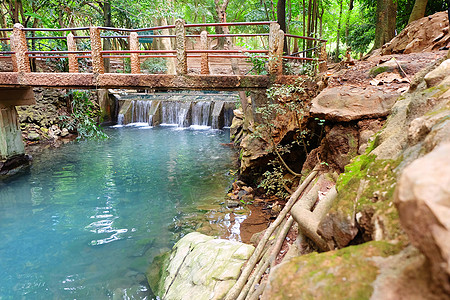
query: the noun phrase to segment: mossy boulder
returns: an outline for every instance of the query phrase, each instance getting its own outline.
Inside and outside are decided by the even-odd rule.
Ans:
[[[379,267],[373,258],[380,257],[387,257],[398,253],[403,247],[397,243],[397,245],[384,242],[371,242],[356,246],[352,246],[335,251],[331,251],[323,253],[314,253],[294,258],[277,266],[270,274],[268,280],[268,284],[261,298],[269,300],[284,299],[369,299],[373,292],[373,288],[372,284],[375,280],[379,272]]]
[[[147,272],[147,278],[152,289],[156,295],[168,300],[171,299],[177,300],[184,299],[222,299],[237,280],[242,266],[254,251],[253,246],[237,242],[215,238],[201,234],[196,231],[187,235],[176,243],[169,255],[166,254],[157,258],[153,268]]]
[[[401,160],[376,160],[374,155],[366,154],[355,157],[350,164],[345,167],[345,172],[340,175],[337,183],[338,197],[327,215],[321,222],[319,226],[319,233],[327,242],[331,249],[344,247],[353,242],[361,242],[373,240],[405,240],[405,236],[400,226],[397,211],[393,203],[393,196],[398,175],[396,169]]]
[[[148,269],[146,273],[147,280],[150,287],[152,291],[155,295],[161,295],[164,290],[164,280],[167,276],[167,267],[169,263],[170,255],[170,251],[168,251],[155,257],[151,265]]]

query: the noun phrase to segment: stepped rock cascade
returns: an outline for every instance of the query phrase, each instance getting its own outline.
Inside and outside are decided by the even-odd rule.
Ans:
[[[164,125],[169,125],[181,127],[206,128],[218,129],[231,126],[233,114],[233,110],[236,106],[237,96],[233,93],[217,92],[201,93],[198,92],[194,93],[165,93],[143,94],[133,94],[117,97],[120,107],[121,107],[117,117],[118,125],[125,125],[131,123],[147,123],[151,126]]]

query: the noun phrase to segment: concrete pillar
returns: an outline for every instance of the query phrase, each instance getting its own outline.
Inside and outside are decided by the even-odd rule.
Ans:
[[[104,67],[103,60],[101,52],[102,50],[102,46],[100,34],[100,29],[97,27],[90,27],[90,32],[91,52],[92,60],[93,72],[99,74],[104,74]]]
[[[259,107],[260,108],[266,106],[269,102],[269,100],[266,93],[266,90],[255,90],[257,91],[252,91],[250,94],[252,110],[253,118],[256,124],[261,124],[263,121],[262,114],[258,112],[257,112]]]
[[[282,75],[282,58],[283,54],[284,36],[284,32],[280,29],[280,25],[277,23],[270,23],[269,42],[269,52],[268,71],[270,75]]]
[[[137,53],[131,53],[131,73],[134,74],[138,74],[141,72],[140,67],[140,63],[139,54]],[[138,51],[139,49],[139,44],[138,35],[135,31],[130,34],[130,50],[134,51]]]
[[[33,91],[31,88],[19,89],[4,88],[0,90],[0,160],[4,160],[16,155],[24,154],[24,149],[18,116],[15,106],[22,105],[29,105],[36,104]]]
[[[187,74],[187,64],[186,41],[185,26],[185,21],[181,19],[177,19],[175,22],[176,45],[176,50],[177,62],[176,69],[177,75],[183,75]]]
[[[0,159],[7,159],[15,155],[24,154],[24,146],[22,138],[18,116],[15,106],[10,106],[6,107],[0,107]]]
[[[28,49],[25,33],[22,29],[24,28],[22,24],[16,23],[13,28],[13,33],[11,37],[11,43],[12,49],[15,53],[12,58],[13,58],[13,67],[19,72],[23,72],[27,73],[31,72],[30,64],[28,55],[26,53]]]
[[[76,54],[68,54],[69,72],[70,73],[77,73],[79,72],[78,67],[78,61],[76,57]],[[75,44],[74,35],[71,33],[69,33],[67,37],[67,43],[68,51],[77,51],[76,42]]]
[[[209,62],[208,53],[202,53],[201,56],[201,73],[202,75],[206,75],[210,74],[209,66]],[[202,31],[200,36],[201,48],[203,50],[209,50],[209,45],[208,34],[206,31]]]

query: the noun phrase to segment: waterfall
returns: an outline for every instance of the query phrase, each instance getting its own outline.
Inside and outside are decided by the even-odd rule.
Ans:
[[[150,111],[152,103],[152,101],[139,100],[136,100],[132,101],[132,113],[131,122],[134,123],[146,123],[150,125],[152,125],[152,116],[150,115]]]
[[[191,124],[195,126],[206,126],[210,125],[211,106],[211,102],[209,101],[200,101],[198,102],[194,102],[192,106],[192,120]]]
[[[187,114],[189,113],[190,103],[186,103],[175,101],[165,101],[161,103],[161,125],[174,125],[183,127],[185,123]]]
[[[193,129],[209,129],[207,128],[219,129],[231,126],[232,112],[235,106],[235,98],[228,95],[220,96],[216,94],[209,93],[190,95],[180,95],[173,93],[159,93],[161,94],[137,95],[128,95],[121,98],[120,110],[117,116],[118,127],[132,123],[136,123],[141,126],[156,126],[160,125],[165,126],[190,127]]]
[[[117,123],[117,125],[123,125],[124,121],[124,115],[122,114],[118,114]]]

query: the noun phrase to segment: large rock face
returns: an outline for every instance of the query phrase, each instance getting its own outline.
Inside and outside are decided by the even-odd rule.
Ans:
[[[346,86],[330,88],[323,91],[312,101],[310,113],[314,116],[330,121],[345,122],[362,119],[383,117],[388,115],[393,104],[394,104],[397,94],[387,93],[380,88],[364,88]]]
[[[450,295],[450,142],[437,148],[425,156],[415,161],[404,170],[397,187],[395,199],[399,212],[401,222],[412,243],[423,252],[430,262],[433,279]]]
[[[435,51],[450,42],[450,37],[448,34],[448,16],[446,11],[442,11],[430,16],[424,17],[411,23],[398,35],[386,45],[382,48],[382,54],[385,55],[395,53],[401,53],[405,54],[415,52],[422,52]]]
[[[164,273],[165,273],[163,286],[163,290],[156,293],[165,300],[222,299],[233,285],[239,276],[241,267],[253,252],[254,247],[250,245],[221,239],[217,239],[195,232],[187,235],[178,242],[174,247],[170,256],[170,260]]]

